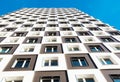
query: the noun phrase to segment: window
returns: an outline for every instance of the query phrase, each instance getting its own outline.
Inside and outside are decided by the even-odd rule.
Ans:
[[[63,52],[61,47],[63,47],[59,44],[44,44],[43,46],[42,44],[41,52],[44,53],[62,53]]]
[[[26,47],[21,49],[21,52],[33,52],[34,51],[34,47],[32,46],[28,46]]]
[[[84,25],[80,24],[72,24],[73,27],[84,27]]]
[[[78,43],[79,42],[80,44],[80,39],[79,41],[78,37],[74,36],[75,37],[62,37],[63,42],[66,43]]]
[[[11,80],[9,81],[5,81],[8,82],[24,82],[21,80]]]
[[[4,24],[0,24],[0,29],[2,27],[6,27],[8,25]]]
[[[24,20],[27,20],[29,18],[24,17],[20,19]]]
[[[93,35],[89,32],[77,32],[79,36],[88,36]]]
[[[114,47],[118,50],[120,50],[120,46],[118,46]]]
[[[37,22],[37,24],[46,24],[48,22]]]
[[[36,43],[38,39],[36,38],[31,38],[26,41],[28,43]]]
[[[58,60],[56,59],[48,59],[44,61],[44,66],[58,66]]]
[[[2,81],[0,82],[23,82],[23,77],[22,76],[20,77],[6,77],[2,78]]]
[[[46,35],[49,36],[56,36],[56,32],[50,32]]]
[[[71,59],[71,63],[73,67],[82,66],[88,66],[87,62],[85,58],[86,57],[72,57]]]
[[[93,52],[100,52],[104,51],[100,45],[97,45],[93,46],[95,45],[91,46],[93,45],[89,46],[90,50]]]
[[[59,76],[49,77],[51,76],[46,77],[48,76],[44,77],[43,76],[40,80],[40,82],[60,82],[60,77]]]
[[[81,23],[85,24],[91,24],[91,22],[90,22],[89,22],[86,21]]]
[[[45,32],[45,36],[59,36],[59,32]]]
[[[6,66],[4,70],[7,71],[21,71],[26,70],[26,71],[30,70],[34,70],[35,64],[37,57],[38,56],[34,54],[32,55],[26,54],[28,55],[14,55],[11,60],[10,60],[8,65]]]
[[[43,18],[39,18],[43,20],[48,19],[45,17],[41,17]]]
[[[47,21],[51,21],[56,22],[58,20],[54,19],[50,19]]]
[[[57,46],[46,46],[45,48],[45,52],[49,53],[50,52],[57,52]]]
[[[46,26],[51,27],[58,27],[58,24],[49,24]]]
[[[5,28],[3,31],[7,32],[8,30],[8,32],[16,30],[16,28]]]
[[[11,36],[20,37],[28,35],[27,34],[27,32],[16,32]]]
[[[112,78],[113,82],[120,82],[120,75],[111,75],[111,80]]]
[[[78,20],[72,19],[68,20],[71,21],[76,21]],[[73,18],[73,16],[66,16],[69,18]]]
[[[34,19],[31,19],[27,21],[32,22],[38,21]]]
[[[61,31],[71,31],[73,29],[71,28],[61,28]]]
[[[11,37],[13,38],[8,38],[5,40],[3,41],[6,43],[17,43],[19,39],[20,38],[15,38]]]
[[[89,56],[89,54],[85,54],[81,53],[82,54],[78,53],[79,54],[75,53],[77,54],[70,54],[72,53],[68,54],[65,55],[67,66],[68,69],[88,69],[92,68],[90,69],[96,68],[93,62]]]
[[[87,43],[89,44],[85,44],[85,45],[87,48],[89,52],[94,52],[92,53],[97,52],[109,52],[111,51],[107,48],[105,48],[107,47],[100,43]]]
[[[70,43],[77,42],[75,38],[65,38],[65,42],[68,43]]]
[[[32,31],[44,31],[44,28],[33,28]]]
[[[15,16],[15,18],[19,18],[23,16]]]
[[[65,18],[59,17],[61,18],[57,18],[60,19],[67,19]]]
[[[74,19],[69,19],[70,22],[71,21],[78,21]],[[69,18],[69,16],[67,17]],[[71,17],[71,16],[70,15],[70,17]]]
[[[113,42],[115,41],[111,38],[109,37],[105,37],[103,38],[99,38],[104,42]]]
[[[71,46],[67,49],[70,51],[80,51],[79,46]]]
[[[30,60],[32,59],[28,58],[19,58],[17,59],[16,59],[12,67],[13,68],[28,68],[30,63]]]
[[[108,32],[109,34],[114,35],[120,35],[120,32],[119,31],[115,31],[113,32]]]
[[[5,20],[8,20],[10,18],[7,17],[5,17],[1,19]]]
[[[23,24],[25,22],[15,22],[15,24]]]
[[[68,24],[70,22],[66,22],[62,21],[64,22],[58,22],[61,24]]]
[[[94,41],[94,39],[93,38],[89,38],[86,40],[90,41]]]
[[[12,47],[0,47],[0,53],[9,53],[11,51]]]
[[[83,16],[86,18],[92,18],[89,16]]]
[[[11,19],[7,21],[12,22],[16,21],[17,20]]]
[[[108,27],[108,25],[102,24],[95,24],[99,27]]]
[[[32,27],[34,25],[32,24],[26,24],[21,27]]]
[[[111,58],[101,58],[100,60],[103,65],[107,65],[112,64],[114,63],[109,59]]]
[[[58,16],[48,16],[51,18],[56,18]]]
[[[79,77],[78,82],[95,82],[93,78],[80,78]]]
[[[89,21],[96,22],[99,20],[93,19],[89,19]]]
[[[31,16],[34,18],[39,18],[39,16]]]
[[[51,37],[47,38],[46,37],[45,42],[57,42],[57,38]]]
[[[14,53],[14,52],[18,46],[18,44],[5,44],[7,45],[3,44],[5,45],[0,45],[0,54],[10,54]]]
[[[95,31],[102,30],[96,27],[95,28],[91,27],[93,28],[89,28],[89,30],[94,31]]]
[[[86,19],[82,17],[77,17],[77,19],[82,20]]]
[[[23,43],[31,43],[29,44],[36,43],[41,43],[42,37],[26,37],[26,38]]]

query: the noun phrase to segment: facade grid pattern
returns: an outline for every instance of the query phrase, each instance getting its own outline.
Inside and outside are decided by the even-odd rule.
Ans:
[[[0,82],[120,82],[120,32],[116,29],[109,25],[104,23],[101,21],[77,9],[73,8],[24,8],[0,17]]]

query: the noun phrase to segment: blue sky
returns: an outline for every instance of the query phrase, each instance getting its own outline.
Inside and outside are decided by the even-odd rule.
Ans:
[[[26,7],[28,8],[35,7],[39,8],[40,7],[61,7],[59,8],[63,7],[67,8],[72,7],[76,8],[98,19],[99,19],[105,23],[107,23],[116,28],[120,30],[120,0],[0,0],[0,15],[3,15],[16,10]]]

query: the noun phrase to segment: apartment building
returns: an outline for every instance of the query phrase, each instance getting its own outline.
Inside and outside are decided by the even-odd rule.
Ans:
[[[109,25],[104,23],[101,21],[77,9],[73,8],[24,8],[0,17],[0,82],[120,82],[120,31]]]

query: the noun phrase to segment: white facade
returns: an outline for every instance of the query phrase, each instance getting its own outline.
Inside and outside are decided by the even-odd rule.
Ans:
[[[119,44],[120,38],[120,33],[118,30],[87,14],[74,8],[25,8],[0,17],[0,82],[120,82],[120,42]]]

